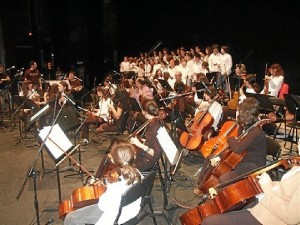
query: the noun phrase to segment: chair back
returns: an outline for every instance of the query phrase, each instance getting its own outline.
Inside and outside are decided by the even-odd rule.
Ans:
[[[277,161],[279,158],[282,150],[281,146],[277,141],[270,137],[266,137],[267,143],[267,156],[271,156],[272,157],[272,161]]]
[[[119,211],[114,223],[116,225],[118,224],[118,221],[120,216],[122,212],[122,208],[132,203],[137,200],[137,199],[142,198],[142,203],[144,197],[148,197],[151,193],[155,178],[156,173],[157,172],[153,171],[150,173],[141,180],[142,181],[134,184],[122,195],[119,208]]]
[[[284,99],[284,94],[288,94],[289,92],[289,85],[287,83],[283,83],[279,92],[279,96],[277,96],[281,99]]]
[[[296,96],[288,94],[284,94],[284,97],[287,109],[289,113],[294,115],[297,114],[296,116],[298,115],[299,117],[298,111],[299,113],[299,106],[296,100]]]

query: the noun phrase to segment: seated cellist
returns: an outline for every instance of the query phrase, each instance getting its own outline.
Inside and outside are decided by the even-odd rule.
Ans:
[[[246,154],[240,162],[234,169],[227,173],[223,174],[218,178],[220,183],[224,182],[240,175],[248,172],[262,166],[266,165],[266,138],[265,133],[260,126],[254,126],[259,120],[259,113],[260,105],[258,101],[253,97],[249,97],[244,100],[239,106],[237,112],[237,122],[239,126],[239,134],[246,134],[243,138],[238,139],[234,137],[229,137],[227,141],[229,148],[233,153],[239,154],[243,154],[246,149]],[[194,189],[194,193],[197,195],[201,195],[203,193],[198,189]],[[201,177],[199,177],[200,182]]]
[[[208,85],[203,95],[204,100],[200,99],[198,99],[197,93],[195,93],[194,100],[195,102],[198,106],[195,111],[195,117],[198,112],[203,111],[207,108],[210,103],[212,103],[208,111],[211,115],[213,118],[213,123],[211,127],[212,128],[207,129],[204,135],[204,141],[208,140],[211,137],[216,135],[218,130],[218,126],[220,121],[222,117],[223,111],[221,104],[217,101],[214,101],[217,95],[217,89],[212,85]]]

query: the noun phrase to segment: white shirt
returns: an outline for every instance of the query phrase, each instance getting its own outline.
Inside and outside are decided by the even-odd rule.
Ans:
[[[210,72],[221,72],[221,70],[219,66],[220,65],[222,64],[221,58],[221,54],[220,53],[216,54],[214,54],[214,53],[210,55],[209,60],[209,68]]]
[[[221,74],[231,75],[229,74],[231,74],[232,64],[232,58],[230,54],[226,53],[225,52],[222,56],[221,54]]]
[[[125,183],[128,182],[122,178],[124,177],[120,177],[121,179],[122,180],[115,183],[110,183],[107,185],[107,189],[103,195],[99,198],[98,206],[101,211],[103,211],[102,215],[95,225],[113,225],[116,217],[118,213],[119,208],[122,194],[126,191],[132,186],[130,184],[129,186]],[[119,218],[119,224],[122,224],[136,216],[139,212],[140,210],[141,198],[140,198],[135,201],[127,206],[123,207],[122,212]]]
[[[218,129],[218,125],[222,116],[223,112],[223,108],[222,108],[221,104],[216,101],[214,101],[210,107],[208,111],[210,113],[214,120],[212,126],[216,131]],[[199,108],[198,107],[195,111],[195,115],[203,109],[204,110],[209,106],[209,102],[205,101],[202,101],[200,104]],[[199,109],[200,107],[202,109],[200,110]]]
[[[97,113],[96,114],[96,115],[101,117],[102,118],[106,121],[108,121],[108,118],[107,118],[109,114],[109,111],[108,104],[112,104],[112,100],[109,98],[106,99],[106,100],[103,98],[99,101],[98,106],[99,104],[99,109]]]

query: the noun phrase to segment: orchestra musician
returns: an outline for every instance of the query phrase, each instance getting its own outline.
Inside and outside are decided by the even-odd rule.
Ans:
[[[196,103],[197,107],[195,111],[195,116],[197,115],[196,114],[202,111],[205,111],[208,106],[212,103],[208,111],[211,115],[213,119],[213,123],[211,127],[205,131],[205,132],[203,137],[205,142],[207,140],[211,137],[216,135],[218,130],[219,124],[222,117],[223,111],[223,109],[221,105],[218,101],[214,101],[217,96],[217,89],[212,85],[207,85],[207,89],[204,92],[203,96],[204,100],[198,98],[197,92],[195,93],[194,98],[194,102]],[[193,89],[195,90],[195,86]]]
[[[244,224],[249,225],[274,224],[279,225],[296,224],[300,224],[300,213],[299,215],[300,207],[299,203],[300,195],[300,166],[295,166],[285,174],[284,174],[280,182],[271,180],[270,176],[266,173],[262,174],[259,179],[259,184],[263,190],[263,194],[258,196],[258,202],[255,206],[248,209],[243,209],[238,211],[234,211],[221,214],[217,214],[205,217],[201,224],[204,225],[237,225]]]
[[[74,71],[69,71],[68,76],[68,78],[67,78],[70,84],[71,88],[70,92],[72,93],[75,101],[79,106],[83,90],[83,85],[81,79],[77,78]]]
[[[254,126],[259,120],[259,114],[260,104],[254,97],[249,97],[244,100],[238,107],[237,114],[237,122],[239,126],[239,135],[244,134],[246,136],[238,140],[234,137],[229,137],[227,141],[230,150],[234,153],[239,154],[243,154],[246,149],[246,155],[242,159],[240,163],[231,171],[227,173],[223,174],[219,177],[219,183],[221,183],[260,167],[266,165],[266,153],[267,149],[266,144],[266,137],[264,131],[258,126]],[[194,193],[197,194],[201,194],[201,190],[195,188]]]
[[[88,116],[84,123],[83,122],[82,131],[82,135],[81,135],[83,140],[82,145],[87,145],[89,142],[89,128],[90,124],[96,124],[96,126],[98,126],[104,123],[107,123],[109,119],[109,109],[108,105],[113,103],[111,97],[110,99],[110,94],[108,89],[106,89],[102,86],[98,86],[96,90],[97,91],[97,95],[99,98],[98,107],[99,105],[98,109],[92,109],[92,111],[89,111],[87,115]]]
[[[64,225],[79,225],[88,224],[103,225],[101,224],[109,225],[113,225],[118,212],[119,207],[122,194],[127,190],[135,183],[140,181],[142,177],[138,169],[136,169],[133,165],[135,157],[135,147],[127,141],[123,140],[115,140],[111,146],[109,154],[110,161],[117,167],[111,171],[107,173],[111,176],[116,177],[115,181],[111,181],[107,179],[108,175],[104,176],[103,183],[106,183],[106,191],[101,195],[97,204],[84,207],[68,213],[64,221]],[[141,197],[132,203],[126,206],[126,210],[123,210],[119,219],[119,223],[122,224],[136,216],[140,209]]]
[[[22,89],[19,93],[19,96],[23,96],[29,99],[33,100],[34,103],[38,105],[39,105],[40,100],[40,96],[35,90],[33,87],[33,83],[29,80],[27,80],[22,82]],[[25,119],[26,116],[32,116],[33,114],[33,110],[31,109],[27,109],[25,108],[21,110],[20,111],[19,115],[21,120]]]
[[[270,68],[269,69],[270,75],[266,74],[265,76],[264,83],[264,88],[261,93],[261,94],[265,94],[270,95],[278,98],[279,92],[284,81],[284,71],[281,65],[277,64],[272,64]]]
[[[29,66],[31,67],[27,69],[24,74],[24,78],[25,82],[27,80],[31,81],[35,90],[40,91],[42,90],[42,84],[40,71],[37,68],[37,63],[34,61],[30,61]]]
[[[145,129],[144,134],[145,139],[140,139],[136,136],[137,137],[131,137],[130,142],[137,147],[135,166],[141,171],[146,171],[152,169],[156,162],[161,156],[162,150],[158,140],[153,136],[156,135],[158,130],[162,125],[158,117],[159,115],[159,108],[154,100],[147,100],[142,103],[142,112],[144,116],[149,122],[149,123]]]
[[[114,132],[122,132],[124,131],[127,120],[126,114],[127,116],[128,114],[129,98],[129,94],[128,93],[123,85],[119,85],[116,90],[112,103],[108,104],[108,107],[110,112],[110,116],[111,120],[107,123],[104,123],[99,126],[96,130],[96,134],[101,134],[99,133],[107,131]],[[103,138],[102,137],[98,135],[93,138],[94,142],[99,142]]]

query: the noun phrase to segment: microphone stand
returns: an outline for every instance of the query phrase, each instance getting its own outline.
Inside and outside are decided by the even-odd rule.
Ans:
[[[25,185],[30,177],[32,177],[34,180],[34,205],[36,213],[37,225],[40,225],[39,216],[39,206],[37,194],[37,180],[35,168],[35,165],[39,156],[42,152],[42,150],[47,140],[53,129],[54,125],[56,122],[65,104],[62,104],[62,105],[52,124],[50,129],[42,143],[40,147],[36,156],[32,162],[32,163],[27,173],[26,172],[26,177],[16,197],[16,198],[18,201],[24,189]],[[59,199],[59,203],[61,200],[61,192],[60,185],[59,170],[57,165],[56,169],[58,186]]]

